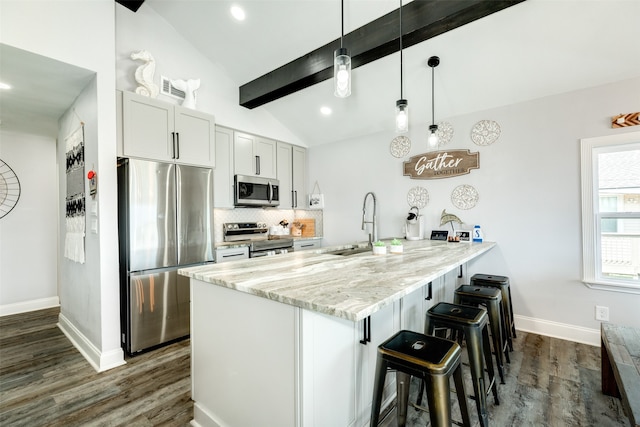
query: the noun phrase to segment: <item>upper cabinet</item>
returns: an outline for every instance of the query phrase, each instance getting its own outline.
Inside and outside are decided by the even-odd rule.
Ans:
[[[280,203],[279,208],[284,209],[291,209],[293,206],[292,170],[292,145],[286,143],[278,142],[277,145],[277,178],[279,182],[279,189]]]
[[[216,167],[214,170],[214,206],[217,208],[232,208],[234,205],[234,173],[233,169],[234,161],[234,130],[216,125],[215,130],[215,149]]]
[[[292,146],[292,181],[293,195],[292,200],[294,208],[307,208],[306,190],[307,188],[306,180],[307,170],[307,152],[306,148],[296,146]]]
[[[276,161],[277,157],[276,152],[276,141],[253,135],[240,132],[234,132],[234,168],[235,174],[273,178],[277,177]]]
[[[286,209],[306,207],[305,200],[306,196],[305,192],[306,184],[306,149],[286,143],[277,142],[277,178],[280,184],[280,208]]]
[[[119,154],[125,157],[133,157],[207,167],[215,167],[215,121],[212,115],[146,97],[130,92],[122,92],[122,141]]]

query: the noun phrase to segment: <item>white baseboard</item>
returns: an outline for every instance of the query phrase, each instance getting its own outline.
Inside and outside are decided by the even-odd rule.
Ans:
[[[567,324],[517,315],[514,315],[514,320],[517,330],[521,330],[525,332],[529,332],[547,336],[599,347],[601,344],[600,329],[593,329]]]
[[[224,427],[222,424],[218,423],[213,415],[196,400],[194,403],[194,418],[191,422],[191,425],[195,427]]]
[[[56,307],[60,307],[59,298],[57,297],[52,297],[39,299],[4,305],[0,305],[0,317],[10,315],[23,313]]]
[[[116,349],[103,353],[78,329],[61,313],[59,316],[59,321],[58,326],[60,329],[97,372],[102,372],[125,364],[123,349]]]

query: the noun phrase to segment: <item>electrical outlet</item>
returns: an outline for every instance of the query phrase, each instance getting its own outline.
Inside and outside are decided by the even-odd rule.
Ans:
[[[599,321],[609,321],[609,307],[599,306],[595,305],[595,319]]]

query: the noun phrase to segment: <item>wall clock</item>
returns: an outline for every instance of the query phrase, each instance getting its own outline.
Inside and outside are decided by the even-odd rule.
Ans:
[[[14,208],[18,201],[20,196],[20,183],[18,178],[14,171],[3,161],[0,158],[0,219],[5,216]]]

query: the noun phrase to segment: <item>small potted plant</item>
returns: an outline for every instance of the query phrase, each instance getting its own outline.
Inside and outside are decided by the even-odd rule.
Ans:
[[[391,241],[390,252],[393,253],[402,253],[403,251],[403,245],[401,240],[395,238]]]
[[[382,255],[386,254],[386,247],[384,243],[384,242],[378,240],[374,243],[373,244],[373,254],[376,255]]]

